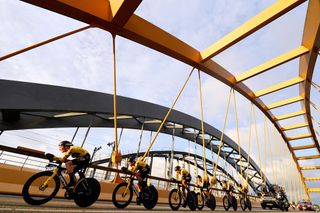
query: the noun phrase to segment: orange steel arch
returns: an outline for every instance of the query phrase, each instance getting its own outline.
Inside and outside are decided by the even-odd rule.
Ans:
[[[309,167],[300,167],[298,160],[303,160],[320,158],[320,147],[313,127],[310,109],[310,90],[314,68],[319,50],[320,44],[320,0],[309,0],[301,45],[294,49],[243,73],[235,76],[211,59],[226,49],[250,35],[291,10],[307,1],[305,0],[279,0],[275,3],[218,41],[214,43],[205,50],[199,51],[160,28],[133,13],[143,0],[95,0],[94,2],[85,0],[58,0],[54,1],[38,0],[23,0],[23,1],[58,13],[86,23],[93,27],[97,27],[110,32],[114,35],[118,35],[126,38],[158,51],[199,69],[229,86],[233,88],[252,102],[266,115],[275,126],[286,143],[291,153],[301,177],[307,195],[310,199],[309,192],[320,191],[320,189],[308,189],[306,185],[305,181],[311,179],[303,177],[302,170],[319,169],[320,165],[316,165]],[[282,64],[286,63],[299,57],[299,76],[277,84],[259,91],[252,91],[243,81],[256,76]],[[267,105],[259,98],[265,95],[272,93],[294,85],[299,85],[300,89],[300,94],[282,101]],[[287,107],[296,102],[301,102],[301,110],[296,112],[280,116],[274,116],[270,110],[280,107]],[[305,122],[288,126],[280,126],[279,121],[297,116],[304,115]],[[317,155],[297,157],[293,151],[298,150],[309,149],[316,148],[318,152]],[[287,137],[286,131],[303,127],[308,127],[308,132],[302,135],[298,135],[293,137]],[[309,138],[313,139],[313,144],[307,144],[300,146],[292,147],[289,141],[302,139]]]

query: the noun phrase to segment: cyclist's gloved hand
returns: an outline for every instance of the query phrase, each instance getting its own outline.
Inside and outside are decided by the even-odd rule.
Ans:
[[[54,155],[50,153],[46,153],[45,155],[47,159],[51,162],[53,161]]]
[[[121,171],[123,172],[127,172],[128,171],[127,167],[121,167]]]
[[[62,164],[62,161],[58,159],[59,160],[56,160],[57,165],[58,164]]]
[[[176,182],[178,181],[174,178],[170,178],[171,181]]]

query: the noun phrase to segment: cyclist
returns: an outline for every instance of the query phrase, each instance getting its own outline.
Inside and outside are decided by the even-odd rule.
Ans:
[[[239,194],[240,193],[246,195],[247,195],[248,191],[248,185],[245,184],[243,185],[240,183],[238,187]]]
[[[70,182],[67,185],[67,187],[71,187],[75,185],[76,180],[75,175],[75,173],[87,165],[90,161],[90,155],[87,150],[84,149],[80,147],[74,146],[71,142],[64,140],[59,143],[59,149],[64,155],[62,158],[58,157],[54,157],[53,160],[58,162],[59,161],[65,163],[66,167],[68,173],[70,178]],[[75,159],[69,160],[68,159],[69,155]]]
[[[222,183],[223,190],[224,190],[229,194],[231,195],[233,190],[233,187],[231,183],[229,182],[231,181],[223,180]]]
[[[187,170],[180,167],[181,166],[176,166],[174,169],[174,170],[176,173],[176,180],[182,181],[181,182],[181,183],[183,187],[183,196],[186,198],[185,188],[189,188],[189,185],[192,178],[190,174]],[[187,204],[186,199],[184,203],[183,202],[183,207],[186,207]]]
[[[176,179],[181,181],[181,185],[182,184],[184,188],[188,188],[189,186],[189,184],[192,178],[190,174],[186,169],[182,169],[180,166],[176,166],[174,170],[175,170],[176,174]]]
[[[128,162],[130,167],[129,170],[130,171],[135,175],[138,181],[138,189],[139,195],[137,198],[137,203],[140,204],[141,202],[141,192],[142,188],[147,186],[147,178],[151,170],[149,165],[143,160],[140,158],[139,157],[136,161],[135,157],[130,157]]]
[[[210,194],[210,190],[209,192],[210,188],[209,190],[210,185],[208,180],[206,180],[199,175],[198,174],[197,179],[196,185],[202,189],[205,189],[204,192],[208,197]]]

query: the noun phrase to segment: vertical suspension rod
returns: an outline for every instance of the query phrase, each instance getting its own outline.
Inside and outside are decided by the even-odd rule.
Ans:
[[[205,141],[204,124],[203,107],[202,92],[201,81],[200,74],[200,70],[198,70],[198,82],[199,86],[200,104],[201,122],[202,140],[203,157],[203,161],[204,167],[203,165],[204,171],[204,180],[207,181],[207,174],[206,157]]]

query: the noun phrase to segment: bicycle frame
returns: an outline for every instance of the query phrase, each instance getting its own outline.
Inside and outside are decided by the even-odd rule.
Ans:
[[[133,191],[136,195],[137,197],[139,194],[137,187],[136,187],[134,183],[133,185],[133,179],[134,181],[133,175],[130,175],[129,179],[128,177],[126,181],[127,183],[127,187],[123,194],[125,195],[123,196],[127,195],[129,188],[132,187]]]
[[[183,201],[186,201],[186,197],[184,193],[183,194],[183,189],[187,190],[182,184],[178,182],[177,184],[176,182],[176,188],[178,191],[178,192],[182,197]],[[179,194],[175,195],[178,196],[178,195]],[[177,197],[174,198],[177,199]]]
[[[206,191],[202,189],[204,188],[200,188],[201,195],[203,195],[205,203],[207,200],[208,202],[208,197],[210,196],[206,195],[208,194],[204,192]],[[211,190],[208,191],[211,196]]]
[[[63,168],[61,168],[61,163],[60,165],[56,165],[58,166],[53,170],[53,174],[40,186],[40,189],[43,190],[47,187],[49,182],[52,181],[55,176],[58,176],[64,188],[65,187],[67,186],[67,182],[66,180],[61,173],[61,170],[62,172]]]

